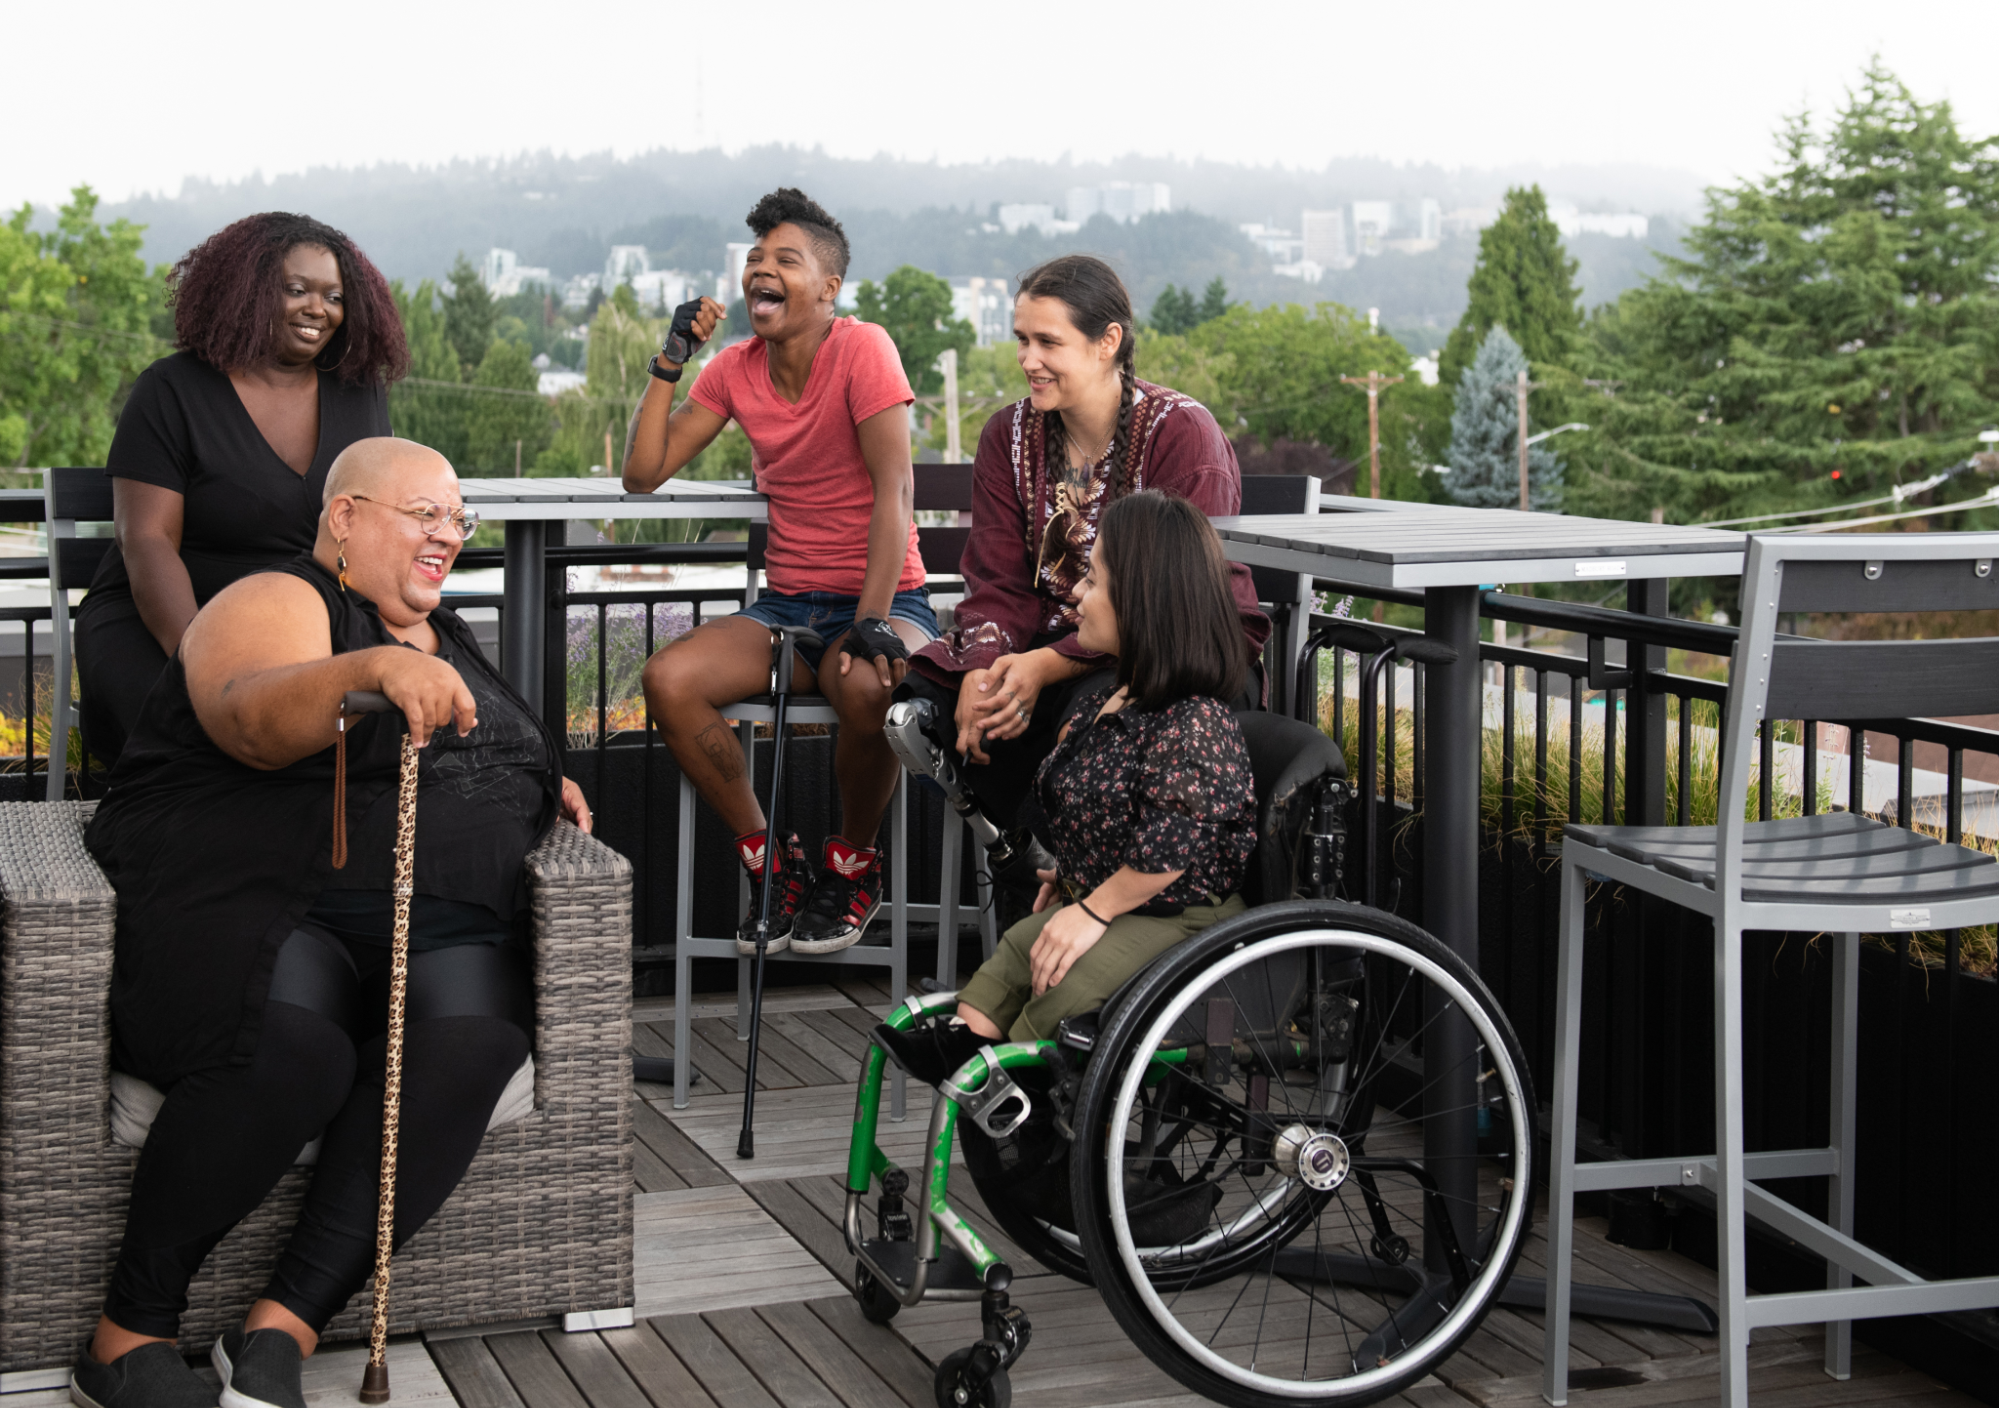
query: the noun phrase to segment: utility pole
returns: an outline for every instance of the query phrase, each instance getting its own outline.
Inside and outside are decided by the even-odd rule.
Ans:
[[[1370,466],[1370,497],[1377,499],[1381,497],[1379,450],[1378,398],[1382,390],[1405,379],[1401,376],[1388,377],[1376,370],[1370,370],[1365,378],[1342,375],[1340,379],[1342,383],[1363,387],[1368,397]]]
[[[945,453],[945,463],[958,464],[963,460],[960,420],[960,404],[957,349],[951,347],[939,355],[938,365],[943,375],[947,443]]]
[[[1544,384],[1529,381],[1527,370],[1523,369],[1517,373],[1516,395],[1518,426],[1519,486],[1519,509],[1523,512],[1530,511],[1529,476],[1528,395],[1530,390],[1538,388]]]

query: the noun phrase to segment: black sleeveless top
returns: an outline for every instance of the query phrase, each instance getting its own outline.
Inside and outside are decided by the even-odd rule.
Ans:
[[[195,1070],[250,1059],[278,948],[328,885],[385,889],[402,726],[399,716],[368,716],[348,736],[349,873],[331,870],[333,748],[275,770],[256,770],[231,758],[209,739],[190,702],[183,662],[176,652],[145,705],[85,839],[118,894],[112,1001],[114,1066],[162,1086]],[[560,784],[555,742],[531,710],[488,665],[464,622],[442,606],[429,616],[445,656],[460,670],[479,703],[480,726],[464,740],[437,734],[420,756],[416,887],[425,894],[485,907],[504,925],[526,908],[524,857],[556,820]],[[275,567],[314,586],[326,608],[334,654],[401,644],[387,632],[371,603],[340,589],[335,578],[308,555]]]

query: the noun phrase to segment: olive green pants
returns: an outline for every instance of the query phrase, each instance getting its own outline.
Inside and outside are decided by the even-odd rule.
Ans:
[[[1240,895],[1232,895],[1218,905],[1189,906],[1178,916],[1123,915],[1113,920],[1101,938],[1075,962],[1062,980],[1039,997],[1033,997],[1031,951],[1042,929],[1058,911],[1052,906],[1011,926],[992,954],[959,992],[959,1000],[987,1016],[1012,1041],[1053,1040],[1061,1019],[1100,1008],[1127,980],[1164,953],[1201,930],[1243,912],[1247,906]]]

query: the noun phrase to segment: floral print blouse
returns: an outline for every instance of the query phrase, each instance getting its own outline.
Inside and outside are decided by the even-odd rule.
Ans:
[[[1228,706],[1208,696],[1191,697],[1150,713],[1131,706],[1097,717],[1110,692],[1100,692],[1079,703],[1071,729],[1039,769],[1033,793],[1044,815],[1034,828],[1058,858],[1061,876],[1089,893],[1125,865],[1141,873],[1186,872],[1142,910],[1165,914],[1227,896],[1239,888],[1257,838],[1253,774],[1239,726]]]

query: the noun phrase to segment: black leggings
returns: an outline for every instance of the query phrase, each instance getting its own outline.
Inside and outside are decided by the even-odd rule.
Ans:
[[[324,1144],[298,1221],[264,1293],[319,1332],[367,1280],[373,1269],[380,1166],[388,949],[341,941],[314,927],[294,931],[280,955],[252,1061],[191,1074],[171,1086],[139,1159],[125,1234],[104,1311],[112,1323],[138,1334],[175,1337],[190,1282],[207,1254],[267,1197],[307,1143],[324,1132]],[[408,985],[394,1239],[399,1248],[440,1207],[469,1168],[501,1093],[529,1050],[533,997],[524,962],[511,946],[475,943],[411,954]]]

